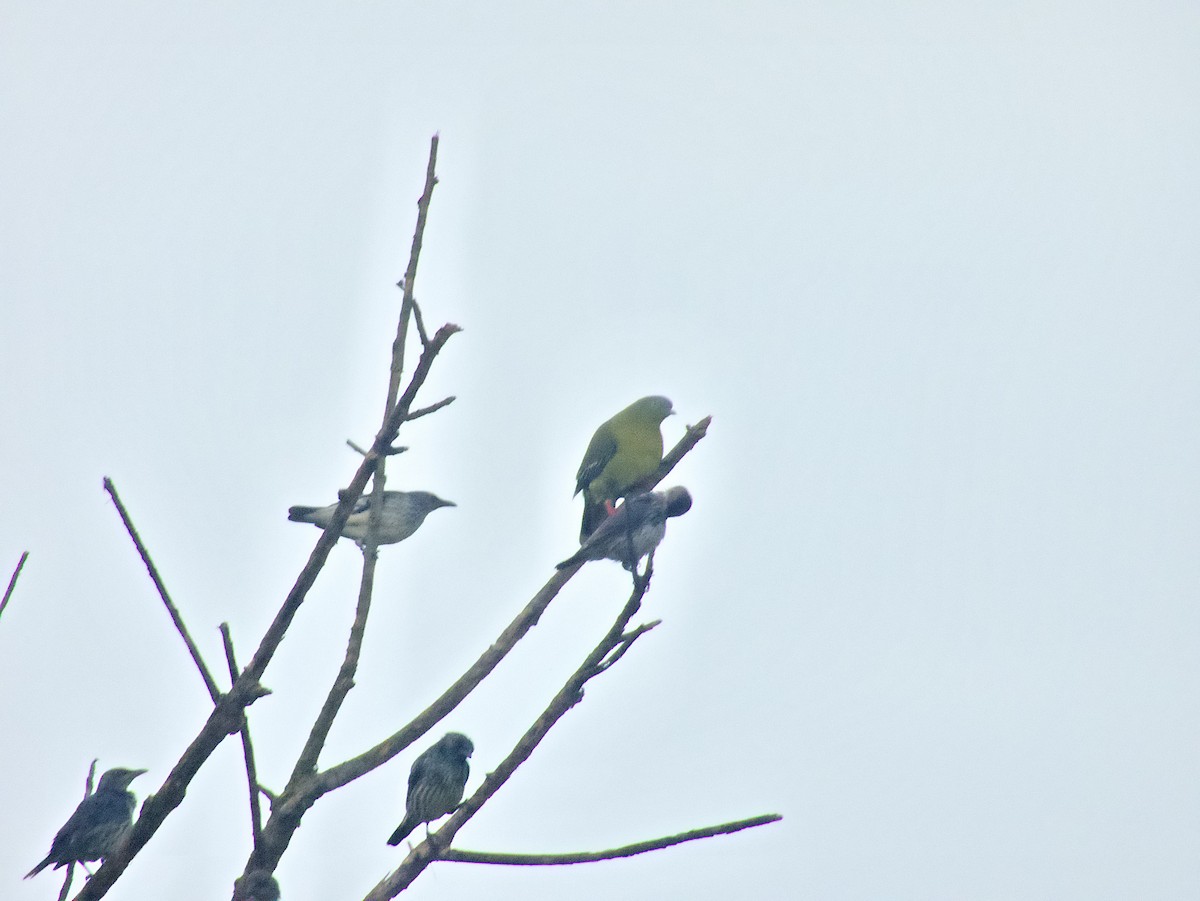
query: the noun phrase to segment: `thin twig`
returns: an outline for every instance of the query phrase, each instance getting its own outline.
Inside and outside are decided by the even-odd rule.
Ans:
[[[642,584],[635,587],[628,601],[604,637],[562,687],[544,711],[499,766],[485,777],[482,784],[471,797],[463,801],[445,824],[413,849],[397,869],[378,884],[365,896],[364,901],[384,901],[394,897],[410,885],[452,842],[455,835],[470,819],[504,784],[529,756],[554,725],[576,704],[582,700],[584,684],[604,671],[600,664],[627,638],[626,630],[630,621],[640,608],[646,586]]]
[[[529,866],[566,865],[624,858],[700,839],[732,833],[780,821],[782,816],[775,814],[766,814],[746,819],[688,831],[680,834],[654,839],[597,852],[551,853],[543,854],[517,854],[473,851],[453,848],[448,848],[442,852],[440,859],[444,861],[481,864]]]
[[[353,685],[363,641],[370,608],[377,555],[377,549],[371,542],[373,533],[369,533],[364,548],[364,564],[356,610],[343,662],[297,760],[287,786],[284,791],[285,798],[289,796],[300,781],[315,770],[319,756],[342,704]]]
[[[66,870],[62,887],[58,896],[57,901],[66,901],[73,881],[75,862],[73,861],[66,864]]]
[[[437,183],[436,165],[439,136],[435,133],[431,139],[424,189],[418,200],[418,214],[411,245],[409,261],[404,276],[397,284],[403,291],[399,322],[393,346],[393,362],[388,394],[389,410],[399,384],[403,370],[407,332],[414,302],[414,290],[420,253],[423,242],[423,236],[433,191]],[[427,348],[429,344],[422,324],[421,337],[423,346]]]
[[[254,754],[249,727],[248,718],[243,717],[242,727],[240,729],[245,768],[247,777],[253,844],[256,848],[260,841],[262,828],[261,811],[259,800],[259,788]],[[224,622],[219,627],[222,638],[231,683],[235,682],[239,674],[229,624]]]
[[[112,500],[127,531],[133,541],[178,633],[182,638],[204,682],[213,704],[218,702],[220,692],[199,651],[188,631],[177,608],[172,601],[148,552],[129,516],[110,478],[105,477],[102,485]]]
[[[406,421],[411,421],[431,414],[447,406],[456,400],[456,396],[449,396],[434,404],[410,412]]]
[[[634,493],[640,491],[650,491],[660,483],[695,445],[706,436],[709,427],[712,421],[712,415],[707,415],[694,425],[688,426],[683,437],[676,444],[672,449],[665,454],[661,463],[653,475],[639,483],[635,487],[630,489],[629,493]]]
[[[9,601],[20,573],[29,555],[29,551],[23,551],[11,576],[6,590],[0,602],[0,614],[1,616]]]
[[[600,672],[608,669],[621,659],[632,645],[640,636],[661,624],[662,620],[655,620],[644,624],[622,637],[622,641],[613,650],[610,655],[599,664]]]
[[[412,301],[412,306],[414,321],[417,328],[420,339],[423,346],[428,344],[428,336],[426,331],[420,306],[414,297]]]

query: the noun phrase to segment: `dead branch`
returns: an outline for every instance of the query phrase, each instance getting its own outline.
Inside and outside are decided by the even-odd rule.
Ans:
[[[575,566],[554,573],[545,584],[468,670],[464,673],[422,712],[399,730],[355,757],[295,782],[286,795],[281,795],[264,827],[264,839],[258,852],[248,866],[273,871],[305,813],[322,796],[385,764],[422,737],[460,704],[499,664],[540,619],[550,604],[579,568]],[[709,417],[693,427],[668,455],[658,477],[662,479],[703,438]]]
[[[531,866],[566,865],[624,858],[700,839],[732,833],[780,821],[782,817],[777,814],[766,814],[742,820],[696,829],[670,836],[658,838],[602,851],[584,852],[532,854],[519,854],[473,851],[447,847],[442,853],[440,859],[444,861],[496,865]]]
[[[225,737],[239,730],[244,709],[264,693],[258,681],[267,667],[341,532],[351,509],[379,461],[391,445],[438,353],[459,329],[457,325],[447,324],[441,327],[424,350],[407,388],[376,438],[347,489],[341,493],[341,499],[329,526],[322,532],[309,558],[272,623],[268,627],[251,661],[228,692],[221,696],[205,723],[179,760],[158,792],[147,798],[125,844],[119,852],[107,859],[76,897],[76,901],[95,901],[103,896],[174,808],[181,803],[187,788],[196,773]]]
[[[368,531],[362,546],[364,561],[355,615],[343,661],[295,764],[287,786],[273,805],[267,828],[267,841],[257,844],[246,867],[246,875],[254,870],[272,872],[298,825],[303,811],[313,802],[303,805],[294,817],[285,812],[297,809],[289,802],[303,791],[303,787],[315,771],[320,754],[346,697],[353,686],[371,603],[378,553],[375,537],[379,524],[386,481],[385,459],[381,458],[374,469]],[[436,135],[432,139],[424,189],[418,201],[418,215],[406,274],[400,284],[403,294],[396,335],[393,344],[388,388],[383,417],[385,427],[394,420],[396,428],[405,420],[427,414],[453,401],[451,397],[423,410],[410,411],[414,394],[411,390],[396,400],[402,375],[410,319],[419,313],[412,295],[432,191],[437,182],[435,171],[438,139]],[[422,323],[417,322],[423,350],[421,362],[425,361],[438,336],[430,341]]]
[[[454,396],[450,396],[436,403],[420,409],[412,411],[407,417],[407,421],[411,421],[425,416],[435,412],[454,402],[457,398]]]
[[[104,477],[102,486],[109,495],[151,578],[177,631],[183,640],[203,680],[213,703],[217,703],[220,692],[199,651],[183,622],[181,615],[169,595],[155,565],[131,520],[110,478]]]
[[[10,599],[21,571],[29,555],[29,551],[23,551],[11,576],[6,590],[0,602],[0,615],[2,615]]]
[[[443,826],[414,848],[398,867],[365,896],[364,901],[384,901],[394,897],[410,885],[452,842],[458,831],[504,784],[529,756],[553,726],[574,706],[582,700],[584,684],[604,671],[603,663],[622,643],[635,641],[645,630],[626,631],[630,621],[640,608],[648,581],[642,580],[636,583],[630,598],[605,636],[568,679],[543,712],[500,765],[485,777],[482,785],[471,797],[463,801],[455,812]]]
[[[258,781],[254,753],[247,719],[244,715],[240,730],[245,768],[247,776],[253,845],[257,846],[260,840],[262,828]],[[235,681],[239,675],[230,629],[228,623],[221,623],[219,628],[221,633],[231,683]]]

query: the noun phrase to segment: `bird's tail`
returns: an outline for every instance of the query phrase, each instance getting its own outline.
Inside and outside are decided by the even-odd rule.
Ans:
[[[288,518],[290,521],[303,522],[310,522],[309,517],[320,508],[309,506],[291,506],[288,511]]]
[[[583,560],[580,552],[578,552],[560,563],[556,564],[556,569],[561,570],[580,562]]]
[[[391,846],[398,846],[419,824],[420,821],[407,815],[404,820],[399,824],[386,843]]]
[[[39,873],[53,862],[51,854],[44,859],[28,873],[24,877],[24,879],[28,879],[38,874]]]

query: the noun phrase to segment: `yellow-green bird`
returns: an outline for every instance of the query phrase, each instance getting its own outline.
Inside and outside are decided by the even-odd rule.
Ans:
[[[661,461],[663,452],[661,422],[674,412],[671,400],[662,396],[648,396],[637,400],[602,424],[593,435],[577,473],[575,494],[584,493],[584,506],[580,540],[585,541],[611,511],[613,502],[624,496],[629,489],[654,473]]]

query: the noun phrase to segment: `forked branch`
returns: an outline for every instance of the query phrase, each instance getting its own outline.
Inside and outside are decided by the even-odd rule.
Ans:
[[[444,861],[494,865],[535,866],[567,865],[617,859],[636,855],[700,839],[732,833],[780,821],[782,817],[777,814],[767,814],[746,819],[698,829],[601,851],[586,852],[534,854],[517,854],[475,851],[449,848],[442,852],[440,859]]]

